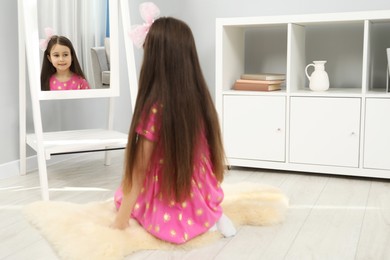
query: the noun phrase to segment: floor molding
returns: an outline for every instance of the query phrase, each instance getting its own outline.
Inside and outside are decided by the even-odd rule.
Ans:
[[[19,169],[20,160],[16,160],[3,164],[0,165],[0,179],[3,179],[18,176],[20,175],[20,167]],[[38,165],[37,156],[35,155],[26,158],[26,171],[27,173],[38,169]],[[49,166],[75,157],[78,155],[72,154],[68,155],[64,155],[56,157],[52,157],[52,159],[46,161],[48,167]]]

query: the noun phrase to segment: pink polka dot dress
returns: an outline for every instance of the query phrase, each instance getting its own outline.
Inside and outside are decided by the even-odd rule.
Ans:
[[[160,180],[162,175],[163,157],[163,152],[159,145],[156,146],[150,169],[146,174],[145,181],[132,212],[131,216],[135,219],[150,233],[156,237],[169,242],[177,244],[181,244],[209,230],[218,221],[222,214],[222,209],[220,205],[224,195],[219,183],[213,173],[209,149],[204,133],[202,133],[199,142],[198,152],[195,158],[195,163],[192,181],[192,187],[188,198],[183,202],[179,203],[175,201],[166,202],[160,190]],[[161,111],[162,107],[154,106],[149,114],[138,126],[136,130],[138,134],[154,142],[159,141]],[[123,194],[120,187],[115,194],[115,204],[118,209],[121,203]]]
[[[64,82],[59,81],[55,76],[56,75],[52,75],[50,78],[50,90],[75,90],[86,89],[90,89],[90,87],[86,79],[76,74],[73,74],[69,80]]]

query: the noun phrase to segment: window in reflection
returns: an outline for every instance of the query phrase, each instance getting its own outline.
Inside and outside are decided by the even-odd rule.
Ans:
[[[71,90],[90,89],[89,85],[81,68],[75,51],[72,42],[64,36],[52,35],[48,40],[46,45],[44,40],[42,44],[47,46],[41,46],[44,51],[41,73],[41,90],[47,91],[48,90]]]

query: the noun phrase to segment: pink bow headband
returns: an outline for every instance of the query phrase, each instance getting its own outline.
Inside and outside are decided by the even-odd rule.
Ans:
[[[40,49],[43,51],[45,51],[47,47],[48,43],[53,35],[55,35],[54,30],[51,28],[48,27],[44,29],[45,35],[46,35],[46,39],[41,39],[40,42]]]
[[[143,45],[146,38],[148,32],[155,19],[159,16],[160,12],[159,8],[153,3],[151,2],[146,2],[141,4],[140,3],[139,9],[141,16],[145,22],[143,25],[136,25],[131,28],[128,33],[133,43],[136,47],[141,48]]]

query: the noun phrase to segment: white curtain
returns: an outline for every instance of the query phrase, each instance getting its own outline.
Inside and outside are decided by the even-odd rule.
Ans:
[[[57,35],[63,35],[71,40],[75,49],[78,59],[89,82],[93,82],[93,76],[91,62],[90,51],[91,47],[99,46],[103,46],[106,35],[107,4],[107,0],[38,0],[38,27],[41,40],[45,38],[44,28],[51,27]]]

